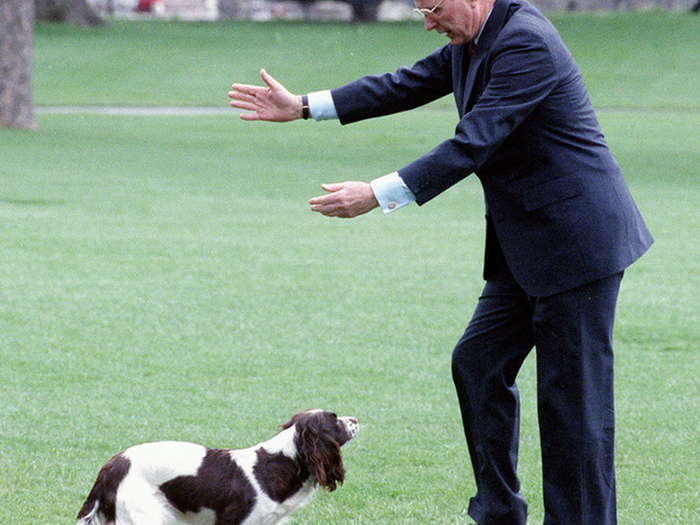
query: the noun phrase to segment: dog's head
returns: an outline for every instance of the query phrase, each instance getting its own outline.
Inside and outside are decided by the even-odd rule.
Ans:
[[[332,413],[321,410],[306,410],[295,415],[283,426],[283,430],[294,427],[296,431],[295,440],[300,466],[307,469],[318,485],[330,491],[334,491],[339,483],[343,484],[345,472],[340,451],[340,447],[356,436],[359,431],[359,427],[356,417],[338,417]]]

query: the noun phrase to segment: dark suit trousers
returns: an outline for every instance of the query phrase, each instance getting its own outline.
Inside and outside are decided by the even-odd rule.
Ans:
[[[519,397],[515,378],[531,348],[536,347],[538,408],[543,467],[544,525],[615,525],[616,507],[614,465],[614,422],[612,334],[615,310],[622,273],[555,295],[537,298],[529,296],[517,284],[508,270],[486,284],[473,317],[453,353],[453,374],[477,487],[477,495],[470,500],[469,513],[479,525],[525,525],[528,506],[520,494],[520,483],[516,473],[519,435]]]

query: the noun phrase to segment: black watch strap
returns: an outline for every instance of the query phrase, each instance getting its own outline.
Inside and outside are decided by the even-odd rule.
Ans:
[[[310,113],[308,99],[308,95],[302,95],[302,118],[307,121],[310,117]]]

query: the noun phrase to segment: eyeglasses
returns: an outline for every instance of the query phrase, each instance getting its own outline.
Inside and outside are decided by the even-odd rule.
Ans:
[[[444,2],[444,0],[440,0],[434,7],[430,9],[422,8],[415,8],[413,11],[418,14],[419,14],[424,17],[425,17],[429,15],[435,15],[435,12],[438,7]]]

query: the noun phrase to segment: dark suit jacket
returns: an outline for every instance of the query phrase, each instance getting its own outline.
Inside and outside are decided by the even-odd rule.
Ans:
[[[398,171],[421,205],[472,173],[478,175],[485,193],[487,213],[487,235],[484,273],[487,280],[497,273],[504,260],[522,288],[531,295],[542,296],[562,292],[621,271],[643,254],[653,242],[632,198],[619,167],[606,145],[579,69],[553,25],[526,0],[497,0],[481,35],[473,59],[468,58],[467,46],[445,45],[411,67],[401,67],[396,73],[365,77],[331,91],[342,124],[412,109],[453,92],[460,118],[454,137]]]

